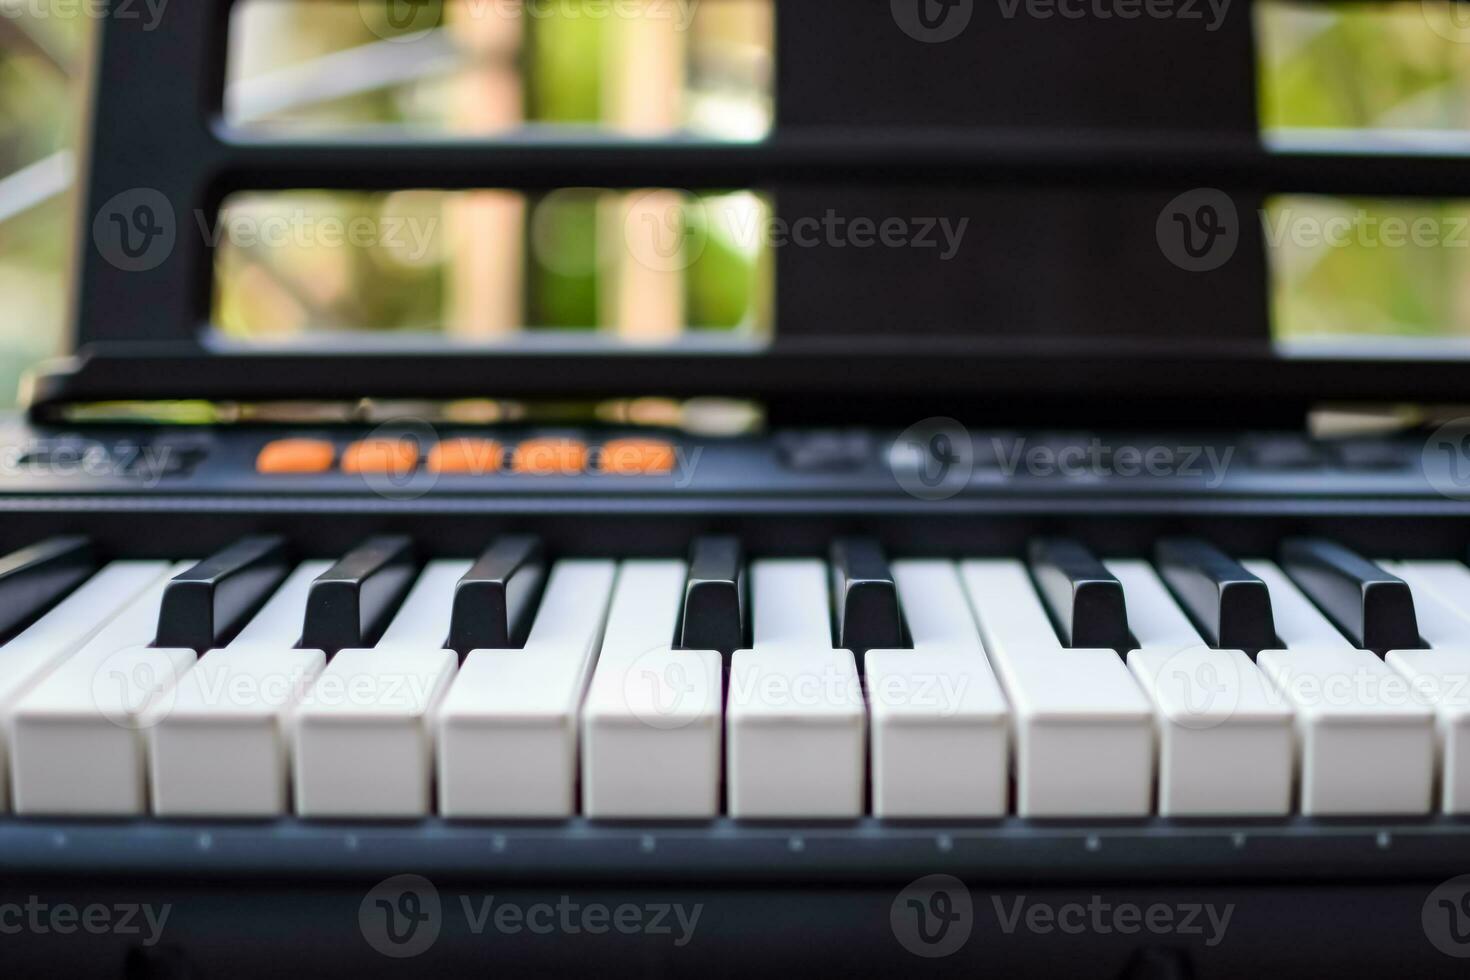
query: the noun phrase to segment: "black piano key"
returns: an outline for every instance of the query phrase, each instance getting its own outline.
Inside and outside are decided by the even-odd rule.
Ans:
[[[836,648],[851,650],[860,660],[868,650],[905,648],[903,624],[896,585],[881,547],[870,539],[853,538],[836,540],[831,547],[835,636]]]
[[[381,635],[412,581],[415,569],[411,539],[405,536],[386,535],[368,539],[313,582],[308,597],[301,649],[323,649],[330,657],[341,649],[371,647]]]
[[[185,648],[202,652],[221,645],[260,607],[288,573],[285,539],[274,535],[262,535],[244,538],[174,577],[169,583],[161,600],[156,645],[165,648]]]
[[[545,581],[547,568],[543,546],[538,538],[531,536],[508,536],[497,539],[477,560],[456,586],[452,609],[449,647],[463,657],[475,649],[507,649],[523,647],[530,629],[538,596]]]
[[[678,646],[690,650],[715,650],[727,657],[746,646],[746,583],[744,558],[740,542],[735,537],[704,537],[695,541],[692,550],[681,615]]]
[[[1066,645],[1073,648],[1127,650],[1130,644],[1124,593],[1121,582],[1082,544],[1071,539],[1048,538],[1033,540],[1029,547],[1029,562],[1033,577]]]
[[[1416,649],[1422,647],[1411,589],[1407,583],[1346,548],[1328,540],[1309,538],[1297,538],[1284,541],[1280,551],[1282,567],[1334,624],[1357,646],[1382,655],[1394,649]]]
[[[1180,538],[1159,540],[1155,548],[1155,559],[1161,575],[1212,647],[1219,649],[1242,650],[1253,657],[1262,650],[1278,646],[1268,588],[1264,582],[1218,548],[1201,539]]]
[[[80,536],[60,536],[26,547],[0,558],[0,641],[8,640],[41,616],[96,570],[97,562],[90,540]]]

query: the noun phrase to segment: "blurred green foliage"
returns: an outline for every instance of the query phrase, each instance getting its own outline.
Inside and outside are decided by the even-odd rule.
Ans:
[[[618,301],[620,288],[677,294],[648,296],[655,314],[682,307],[685,331],[763,331],[768,320],[770,262],[698,223],[707,198],[684,198],[689,214],[667,216],[697,237],[674,279],[624,277],[637,258],[628,244],[623,208],[644,193],[570,188],[525,199],[523,208],[488,214],[456,195],[423,193],[413,199],[428,203],[440,247],[431,261],[407,263],[386,260],[381,246],[337,248],[243,246],[227,235],[217,254],[215,323],[231,338],[276,341],[310,330],[437,330],[478,335],[481,328],[455,323],[456,301],[476,294],[462,280],[476,273],[468,263],[506,252],[505,231],[518,222],[515,260],[523,273],[516,303],[527,329],[623,329],[613,318],[637,316],[637,306]],[[239,122],[272,130],[405,126],[426,130],[482,134],[513,125],[616,129],[624,127],[616,85],[630,73],[651,69],[657,78],[684,61],[697,70],[703,57],[725,72],[725,90],[746,96],[746,105],[769,106],[758,69],[771,59],[770,37],[750,22],[731,35],[720,33],[725,21],[680,34],[661,3],[645,26],[663,41],[643,49],[627,18],[578,15],[570,5],[541,5],[535,14],[507,21],[482,15],[497,8],[427,8],[405,27],[393,27],[373,5],[357,20],[330,5],[310,7],[259,0],[238,8],[231,72],[234,85],[292,70],[315,59],[379,48],[384,58],[422,57],[429,73],[393,87],[252,115],[248,98],[237,98],[231,112]],[[322,218],[333,212],[343,221],[400,219],[404,195],[363,195],[292,192],[273,196],[243,195],[226,203],[226,220]],[[436,23],[438,40],[459,52],[456,69],[437,71],[432,47],[416,31]],[[687,87],[670,105],[683,118],[669,121],[674,132],[692,124],[689,106],[704,97]],[[738,0],[757,14],[763,0]]]
[[[1271,1],[1254,5],[1261,71],[1260,100],[1261,126],[1267,131],[1292,127],[1462,131],[1470,122],[1470,42],[1470,29],[1457,41],[1443,35],[1453,32],[1450,4],[1442,0],[1373,4]]]
[[[1292,195],[1271,200],[1263,217],[1271,259],[1274,332],[1283,340],[1331,339],[1365,335],[1389,337],[1441,337],[1470,335],[1470,207],[1464,202],[1355,200]],[[1431,145],[1444,138],[1463,137],[1470,126],[1470,25],[1460,25],[1449,2],[1427,0],[1423,3],[1371,4],[1264,3],[1256,6],[1261,68],[1260,103],[1263,130],[1289,139],[1293,130],[1370,130],[1400,145]],[[1336,244],[1324,240],[1326,229],[1337,229]]]
[[[528,254],[527,311],[529,322],[554,327],[589,327],[599,320],[598,229],[599,194],[574,189],[555,195],[531,216],[537,231]],[[538,23],[530,33],[530,70],[527,74],[529,114],[533,120],[566,124],[596,124],[601,112],[600,94],[605,22],[588,19],[562,19]]]
[[[0,407],[12,404],[22,373],[37,361],[61,352],[66,305],[73,202],[71,193],[63,193],[22,209],[10,209],[0,197],[0,213],[15,214],[0,222],[0,350]],[[76,77],[83,59],[88,23],[81,17],[23,22],[14,18],[0,20],[0,180],[49,158],[73,145],[82,87]]]

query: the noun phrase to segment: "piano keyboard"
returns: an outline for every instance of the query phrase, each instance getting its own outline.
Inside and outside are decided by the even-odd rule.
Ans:
[[[1452,561],[1372,561],[1324,539],[1288,539],[1272,559],[1230,556],[1200,540],[1163,540],[1150,557],[1101,560],[1076,540],[1035,540],[1022,558],[892,560],[870,539],[841,539],[822,558],[747,558],[734,538],[698,539],[684,559],[551,559],[533,537],[493,540],[477,560],[420,559],[407,537],[374,536],[337,560],[289,561],[283,539],[257,535],[200,561],[99,561],[82,538],[51,539],[0,560],[0,803],[16,815],[348,819],[454,819],[775,820],[1067,818],[1399,816],[1470,813],[1470,568]]]

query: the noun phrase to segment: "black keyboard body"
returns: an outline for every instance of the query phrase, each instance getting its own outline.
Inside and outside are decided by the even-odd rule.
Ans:
[[[1436,890],[1470,867],[1470,823],[1454,818],[1371,820],[902,821],[649,823],[416,821],[412,822],[73,820],[0,817],[0,904],[71,900],[172,909],[163,941],[149,946],[146,922],[135,932],[31,935],[11,946],[10,965],[26,973],[248,976],[275,969],[377,976],[402,969],[394,940],[366,935],[358,914],[374,888],[409,873],[421,901],[434,894],[433,939],[406,962],[411,968],[562,976],[572,961],[609,975],[740,975],[773,957],[796,970],[878,976],[914,970],[967,974],[1227,977],[1271,969],[1342,975],[1456,975],[1460,965],[1434,945],[1455,920]],[[253,461],[271,440],[318,436],[343,447],[374,428],[46,428],[15,421],[6,429],[0,547],[10,550],[57,532],[88,534],[104,557],[199,556],[250,533],[282,534],[297,558],[333,556],[370,533],[409,533],[424,557],[472,557],[496,534],[535,532],[555,556],[681,556],[699,534],[735,534],[751,556],[821,555],[836,536],[874,535],[893,557],[1019,556],[1037,535],[1071,534],[1106,556],[1147,556],[1161,535],[1203,535],[1236,555],[1270,554],[1287,535],[1325,535],[1370,554],[1462,559],[1470,542],[1470,502],[1446,495],[1443,462],[1424,436],[1403,436],[1346,444],[1258,434],[1202,433],[1165,439],[1135,434],[975,433],[974,445],[1000,447],[1004,458],[915,485],[897,432],[802,430],[728,439],[659,434],[677,447],[675,471],[656,476],[480,474],[385,478],[335,472],[307,476],[256,473]],[[944,940],[910,936],[905,902],[934,900],[913,884],[929,875],[952,875],[968,894],[970,938],[940,959]],[[566,906],[573,926],[544,936],[520,921],[484,919],[485,901],[523,909]],[[627,936],[579,918],[582,909],[651,908],[649,928]],[[1133,448],[1171,453],[1178,472],[1118,470]],[[493,437],[509,445],[547,432],[496,428],[439,433]],[[1153,905],[1175,910],[1177,929],[1134,924]],[[673,910],[702,909],[694,938],[683,944]],[[594,445],[623,433],[588,428],[554,433]],[[1207,912],[1229,909],[1228,936],[1216,942]],[[1075,928],[1069,916],[1099,916],[1102,927]],[[1087,461],[1059,469],[1045,462],[1059,456]],[[1014,467],[1015,447],[1041,453]],[[1063,918],[1024,918],[1037,906]]]
[[[297,559],[338,557],[373,534],[410,535],[420,557],[475,557],[500,534],[538,534],[549,556],[682,557],[699,535],[735,536],[748,556],[824,555],[843,536],[875,537],[891,557],[1021,557],[1038,537],[1076,538],[1101,556],[1150,558],[1162,537],[1202,537],[1233,556],[1272,556],[1286,537],[1328,538],[1370,556],[1465,561],[1470,540],[1470,441],[1426,434],[1315,443],[1302,437],[1309,409],[1322,403],[1450,405],[1467,391],[1465,360],[1428,351],[1280,350],[1271,331],[1266,240],[1253,218],[1272,195],[1306,193],[1435,199],[1464,195],[1466,160],[1452,140],[1415,151],[1325,137],[1260,139],[1253,5],[1175,16],[1049,17],[1050,5],[918,0],[920,24],[901,0],[776,0],[775,127],[767,140],[646,139],[541,129],[468,139],[244,132],[224,119],[231,0],[175,2],[156,22],[120,0],[98,25],[80,214],[74,358],[32,379],[27,417],[0,426],[0,552],[60,535],[87,535],[101,558],[199,558],[255,533],[280,535]],[[147,978],[395,975],[733,977],[780,968],[797,975],[1229,978],[1247,975],[1464,976],[1470,929],[1470,826],[1458,818],[1092,821],[599,823],[82,820],[0,816],[0,974]],[[310,188],[363,191],[483,189],[487,184],[533,194],[564,188],[759,188],[787,222],[827,215],[928,215],[972,222],[975,231],[953,264],[917,249],[783,248],[775,255],[774,336],[744,347],[449,344],[441,338],[309,338],[298,345],[241,347],[210,328],[212,246],[193,230],[235,193]],[[98,422],[97,406],[174,400],[236,406],[464,398],[526,404],[641,399],[741,398],[766,411],[767,434],[716,439],[656,432],[676,450],[670,473],[526,475],[500,465],[475,474],[258,473],[257,459],[271,440],[312,437],[342,448],[377,425],[139,426]],[[1202,187],[1242,216],[1232,258],[1207,273],[1170,260],[1159,230]],[[156,264],[120,261],[95,230],[158,218],[160,196],[176,218],[177,243]],[[517,444],[532,434],[598,446],[629,431],[409,426],[423,442],[464,435]],[[921,21],[953,14],[974,22],[956,39],[935,38]]]

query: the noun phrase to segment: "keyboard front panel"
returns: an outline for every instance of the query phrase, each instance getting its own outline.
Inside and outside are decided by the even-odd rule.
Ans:
[[[892,433],[813,431],[728,439],[592,430],[500,429],[428,435],[392,430],[12,430],[3,496],[6,550],[86,537],[96,573],[39,603],[36,625],[9,638],[26,670],[6,690],[8,809],[21,816],[193,819],[735,821],[734,826],[828,821],[890,830],[899,821],[983,824],[986,834],[1008,822],[1266,821],[1288,828],[1318,819],[1450,821],[1470,802],[1470,780],[1459,776],[1452,685],[1470,629],[1463,502],[1444,492],[1429,450],[1409,439],[1317,443],[1281,436],[1212,436],[1161,438],[1013,433],[975,436],[958,456]],[[1362,634],[1394,620],[1393,598],[1333,566],[1331,548],[1352,549],[1430,626]],[[506,577],[526,569],[504,641],[450,644],[506,614]],[[195,606],[163,600],[177,576],[194,577]],[[236,618],[209,637],[208,595]],[[1434,687],[1390,706],[1378,686]],[[685,649],[684,636],[726,636],[720,650]],[[360,602],[333,621],[311,608]],[[1272,612],[1294,632],[1261,633]]]

